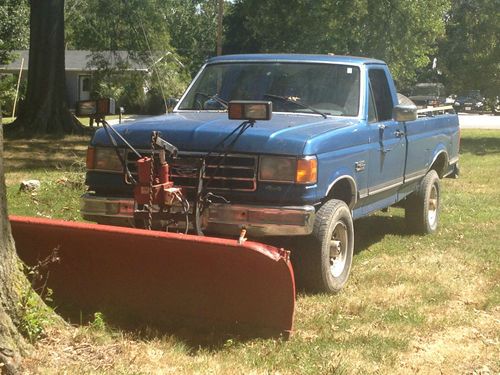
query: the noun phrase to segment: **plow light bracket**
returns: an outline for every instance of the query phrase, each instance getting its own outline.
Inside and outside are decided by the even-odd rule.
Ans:
[[[245,120],[249,121],[264,120],[270,120],[272,115],[272,102],[268,101],[256,101],[237,100],[228,102],[228,115],[229,119],[234,120]]]
[[[177,147],[176,147],[159,136],[162,134],[159,132],[154,132],[153,136],[155,145],[161,148],[162,149],[170,155],[170,156],[175,157],[177,156],[178,151]]]

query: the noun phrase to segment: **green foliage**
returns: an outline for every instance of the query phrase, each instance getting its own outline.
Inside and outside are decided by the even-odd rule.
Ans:
[[[168,30],[165,23],[160,0],[110,0],[106,1],[88,0],[84,2],[75,0],[66,2],[66,39],[71,47],[77,49],[100,51],[108,50],[113,51],[121,50],[142,52],[148,50],[148,43],[153,51],[159,50],[170,50]],[[146,33],[148,41],[145,40],[144,33]]]
[[[86,49],[94,51],[92,64],[99,69],[94,78],[94,91],[96,95],[113,97],[130,112],[165,113],[164,99],[180,96],[189,82],[189,72],[170,42],[170,26],[166,20],[175,16],[170,2],[165,0],[129,1],[116,0],[106,1],[90,0],[82,4],[76,1],[67,3],[67,40],[70,46],[77,49]],[[128,68],[133,68],[134,63],[147,68],[148,72],[122,71]],[[109,56],[98,51],[112,51],[114,64],[110,64]],[[124,61],[119,51],[128,51],[130,59]]]
[[[415,80],[415,69],[427,66],[430,61],[429,57],[436,52],[436,41],[444,32],[443,16],[449,7],[449,0],[424,0],[420,1],[404,0],[360,0],[346,1],[324,0],[318,1],[294,0],[284,3],[278,0],[239,0],[234,5],[225,21],[227,29],[225,51],[234,53],[251,52],[331,53],[366,56],[382,59],[388,63],[395,78],[402,83]]]
[[[446,22],[446,38],[440,43],[440,54],[445,62],[444,72],[447,77],[448,85],[457,92],[473,89],[481,89],[485,95],[500,95],[500,9],[498,0],[454,0]]]
[[[179,54],[193,76],[197,72],[207,58],[214,56],[216,51],[217,7],[217,1],[211,0],[177,1],[178,0],[165,0],[166,8],[165,17],[171,37],[171,44]],[[226,3],[226,9],[230,6]]]
[[[53,322],[53,314],[52,310],[42,303],[37,293],[30,287],[22,297],[21,304],[22,318],[19,325],[19,328],[22,334],[32,343],[38,340],[44,333],[45,328]],[[50,301],[52,292],[49,288],[46,292],[46,301]]]
[[[0,104],[2,112],[5,116],[11,116],[15,99],[16,90],[17,84],[17,75],[0,75]],[[26,83],[27,83],[25,79],[21,79],[17,101],[17,108],[16,113],[19,108],[21,102],[24,100],[26,91]]]
[[[53,322],[53,311],[42,302],[42,298],[44,302],[52,302],[52,290],[47,287],[47,281],[49,276],[48,267],[51,263],[59,262],[58,249],[56,248],[44,259],[39,261],[36,266],[30,267],[24,266],[25,272],[30,284],[22,294],[20,302],[20,308],[22,314],[19,329],[28,339],[32,343],[39,339],[44,333],[45,328]]]
[[[12,115],[12,109],[14,101],[16,88],[16,78],[12,75],[0,75],[0,105],[3,115]]]
[[[17,49],[22,49],[27,48],[28,44],[29,30],[29,7],[26,0],[0,0],[0,64],[4,64],[13,58],[9,51]]]
[[[377,1],[367,1],[367,11],[360,23],[364,25],[360,38],[360,48],[356,53],[384,60],[389,66],[394,77],[402,87],[416,80],[416,71],[429,65],[433,57],[437,52],[437,41],[444,35],[444,16],[449,8],[449,0],[423,0],[419,1],[407,0],[381,0]]]
[[[105,320],[104,314],[100,312],[95,312],[94,315],[94,319],[91,323],[90,321],[90,327],[95,330],[102,331],[104,331],[105,330],[107,326]]]

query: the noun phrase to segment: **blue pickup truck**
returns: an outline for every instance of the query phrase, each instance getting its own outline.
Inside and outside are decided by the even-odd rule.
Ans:
[[[196,227],[209,235],[238,237],[244,229],[250,238],[296,236],[298,259],[293,266],[300,272],[302,285],[312,290],[335,293],[343,287],[349,276],[353,254],[354,236],[353,220],[394,205],[405,207],[407,223],[413,231],[425,234],[436,231],[440,209],[440,178],[457,176],[460,134],[457,115],[438,109],[418,110],[410,103],[401,103],[387,65],[379,60],[346,56],[274,54],[223,55],[207,61],[170,114],[112,127],[120,137],[114,142],[108,129],[99,129],[93,138],[88,152],[86,182],[89,191],[83,196],[81,213],[85,219],[105,224],[132,226],[144,226],[144,207],[134,199],[134,178],[137,174],[137,159],[144,154],[156,155],[150,139],[152,132],[160,132],[162,137],[179,150],[168,160],[170,177],[176,187],[180,187],[191,204],[149,208],[154,228],[179,230],[183,225],[194,229],[187,216],[196,215]],[[202,208],[193,209],[200,199],[200,183],[204,192]],[[184,211],[187,219],[171,219],[172,215]]]

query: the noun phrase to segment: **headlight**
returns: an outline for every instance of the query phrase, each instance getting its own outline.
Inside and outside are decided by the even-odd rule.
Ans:
[[[262,156],[260,159],[259,181],[281,182],[307,184],[317,182],[317,161],[316,157],[308,157],[300,159],[289,157]]]
[[[481,102],[477,102],[476,105],[476,107],[482,107],[483,105],[483,103]]]
[[[123,166],[121,161],[117,155],[116,149],[107,147],[108,148],[100,147],[95,148],[90,146],[87,151],[87,169],[90,170],[108,171],[117,172],[123,172]],[[124,150],[119,150],[119,151],[124,161]]]

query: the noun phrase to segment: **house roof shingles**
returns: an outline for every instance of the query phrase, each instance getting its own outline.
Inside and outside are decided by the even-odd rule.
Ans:
[[[147,71],[148,67],[144,64],[132,58],[127,51],[101,51],[95,52],[87,50],[65,50],[65,67],[66,71],[92,71],[97,70],[97,66],[93,62],[93,57],[97,54],[101,58],[109,63],[111,67],[126,70]],[[13,52],[17,58],[9,64],[5,65],[0,65],[0,71],[18,71],[21,67],[21,60],[24,58],[23,70],[28,70],[29,62],[29,50],[18,50]]]

